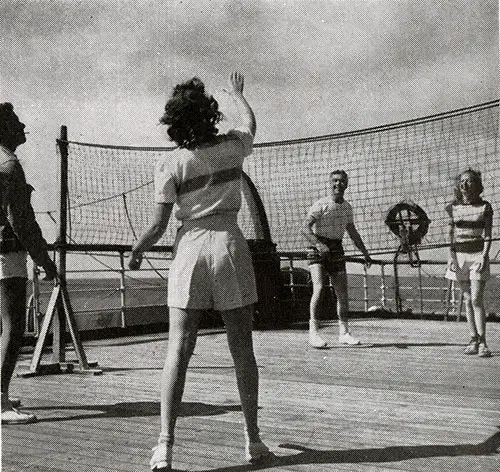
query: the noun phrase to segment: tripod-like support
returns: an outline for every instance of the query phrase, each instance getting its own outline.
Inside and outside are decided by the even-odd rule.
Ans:
[[[46,314],[43,320],[38,339],[35,347],[29,370],[19,372],[17,376],[26,377],[71,372],[97,375],[102,374],[102,370],[98,368],[97,362],[88,363],[76,324],[69,297],[65,284],[58,281],[53,290],[47,308]],[[54,330],[53,353],[53,358],[54,362],[49,364],[41,364],[41,359],[48,334],[56,313],[58,313],[58,334],[61,339],[56,339],[56,330]],[[65,361],[65,355],[64,344],[65,330],[60,328],[67,325],[73,344],[77,360],[73,361]]]

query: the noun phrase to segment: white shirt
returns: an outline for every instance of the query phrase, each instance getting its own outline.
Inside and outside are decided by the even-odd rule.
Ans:
[[[225,213],[237,213],[241,206],[241,177],[244,158],[252,153],[253,137],[248,128],[231,129],[227,134],[217,136],[215,145],[190,150],[178,148],[166,154],[157,163],[155,171],[155,203],[176,203],[178,207],[175,213],[176,218],[180,220],[189,220],[198,219],[209,215]]]
[[[353,211],[352,207],[349,202],[345,201],[337,204],[332,197],[324,197],[314,203],[310,208],[307,216],[315,221],[311,228],[316,235],[332,239],[342,240],[346,230],[347,225],[354,222]]]

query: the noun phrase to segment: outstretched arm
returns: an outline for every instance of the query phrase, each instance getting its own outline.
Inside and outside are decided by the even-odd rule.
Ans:
[[[373,262],[355,225],[352,222],[347,225],[346,229],[350,237],[355,245],[363,254],[365,258],[365,265],[369,268]]]
[[[228,93],[232,96],[239,113],[242,122],[241,124],[249,129],[252,135],[255,136],[256,130],[256,120],[252,109],[243,95],[244,81],[244,76],[236,71],[231,73],[229,80],[230,87]]]
[[[143,253],[148,250],[159,240],[166,230],[173,206],[173,203],[157,203],[153,215],[153,221],[150,226],[141,236],[132,249],[128,265],[131,270],[135,270],[139,269],[142,262]]]

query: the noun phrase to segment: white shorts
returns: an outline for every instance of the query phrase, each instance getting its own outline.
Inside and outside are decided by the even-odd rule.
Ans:
[[[174,258],[168,275],[168,307],[199,309],[213,309],[218,311],[229,310],[249,305],[257,302],[257,292],[251,255],[248,245],[237,223],[235,216],[216,215],[200,219],[185,221],[178,232],[174,246]]]
[[[23,251],[16,252],[0,253],[0,280],[15,277],[28,278],[27,267],[27,253]]]
[[[452,267],[451,259],[448,264],[445,277],[450,280],[458,281],[481,280],[487,281],[490,277],[490,263],[487,259],[487,264],[480,273],[477,269],[482,260],[482,252],[469,253],[461,252],[456,252],[458,267]]]

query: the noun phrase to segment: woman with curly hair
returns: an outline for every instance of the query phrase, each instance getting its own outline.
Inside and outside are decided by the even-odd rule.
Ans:
[[[491,204],[480,197],[483,188],[480,171],[468,169],[457,176],[455,186],[455,200],[446,206],[446,211],[450,218],[450,252],[449,261],[445,277],[458,282],[462,291],[468,325],[471,338],[469,343],[464,350],[465,354],[472,355],[477,354],[482,357],[490,357],[491,353],[486,342],[486,320],[484,302],[484,294],[486,282],[490,276],[490,267],[489,254],[491,243],[493,212]]]
[[[230,92],[240,113],[241,125],[225,134],[219,134],[216,126],[222,118],[217,101],[206,93],[203,82],[196,77],[175,87],[160,122],[168,126],[168,135],[179,147],[158,161],[155,172],[155,206],[153,222],[133,247],[129,262],[130,269],[139,269],[142,259],[142,254],[153,246],[164,233],[174,204],[177,204],[176,218],[182,222],[177,234],[168,282],[169,330],[168,350],[161,379],[161,432],[150,463],[152,470],[167,470],[171,469],[175,422],[180,409],[188,364],[195,347],[199,322],[203,312],[209,309],[219,311],[225,323],[230,351],[234,361],[237,381],[245,423],[245,458],[252,463],[271,454],[260,438],[257,420],[258,398],[258,371],[252,344],[252,327],[253,305],[257,300],[256,287],[250,251],[237,223],[237,214],[241,205],[241,177],[244,158],[251,154],[256,127],[255,115],[243,95],[244,78],[239,72],[233,72],[230,77]]]

